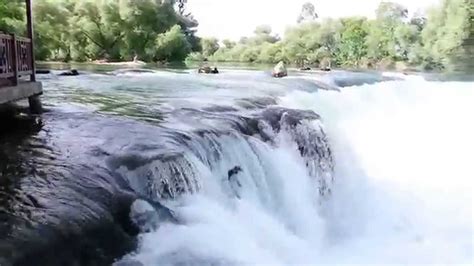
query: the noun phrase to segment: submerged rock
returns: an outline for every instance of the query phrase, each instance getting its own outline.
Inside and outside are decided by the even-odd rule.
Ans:
[[[273,77],[275,77],[279,78],[287,76],[288,74],[286,67],[283,61],[280,61],[274,68],[272,74]]]

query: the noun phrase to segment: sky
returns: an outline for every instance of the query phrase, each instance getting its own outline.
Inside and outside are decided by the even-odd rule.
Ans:
[[[213,36],[222,39],[228,39],[237,40],[243,36],[250,36],[257,25],[270,25],[275,32],[282,35],[288,26],[294,25],[304,3],[309,2],[313,3],[320,18],[329,17],[337,17],[352,16],[356,15],[370,17],[374,17],[374,12],[381,0],[188,0],[187,8],[199,22],[198,35],[202,37],[209,37]],[[411,14],[418,10],[424,10],[431,6],[439,4],[441,0],[392,0],[392,2],[397,2],[408,8]]]

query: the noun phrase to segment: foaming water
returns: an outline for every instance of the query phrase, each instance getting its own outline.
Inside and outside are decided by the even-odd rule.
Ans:
[[[453,82],[427,82],[418,77],[408,77],[407,81],[394,81],[359,87],[346,88],[341,95],[327,93],[319,95],[295,92],[282,99],[283,105],[315,109],[324,117],[335,152],[337,171],[334,197],[327,206],[328,218],[327,223],[336,237],[329,250],[329,262],[361,263],[408,264],[440,263],[445,264],[470,264],[473,260],[472,196],[474,172],[468,163],[474,143],[471,137],[474,132],[474,126],[469,122],[469,116],[473,111],[474,92],[471,83]]]
[[[394,264],[413,265],[424,264],[467,265],[473,262],[472,196],[474,171],[469,163],[474,145],[472,138],[474,131],[470,116],[474,112],[472,83],[450,82],[427,82],[415,76],[402,81],[392,81],[342,89],[341,93],[330,91],[313,92],[294,90],[279,98],[280,104],[287,107],[313,110],[321,115],[329,138],[335,160],[335,183],[329,198],[323,198],[317,193],[315,181],[307,172],[304,161],[298,154],[298,149],[283,130],[277,135],[277,145],[270,146],[256,140],[250,143],[236,138],[220,139],[220,143],[226,143],[221,165],[228,166],[237,162],[246,170],[238,174],[242,184],[235,198],[235,188],[223,177],[216,176],[221,170],[211,169],[196,159],[195,163],[203,183],[201,192],[171,203],[182,224],[164,224],[155,232],[141,235],[141,247],[128,257],[148,265],[166,264],[195,265],[209,264],[228,265],[267,264],[275,265],[302,264]]]
[[[472,83],[450,82],[427,82],[417,76],[336,71],[324,74],[295,73],[292,78],[274,79],[264,72],[222,70],[221,74],[208,76],[184,71],[161,71],[133,69],[101,73],[95,72],[73,77],[58,77],[55,73],[41,78],[45,89],[44,103],[47,111],[40,119],[12,119],[20,130],[0,136],[0,265],[109,265],[113,263],[131,265],[176,265],[323,264],[410,264],[435,263],[451,265],[472,262],[472,175],[470,153],[473,149],[471,115],[473,98]]]

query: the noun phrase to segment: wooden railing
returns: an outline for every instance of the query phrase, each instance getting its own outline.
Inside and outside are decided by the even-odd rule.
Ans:
[[[30,81],[35,81],[34,64],[32,45],[31,39],[20,37],[14,35],[2,34],[0,32],[0,79],[9,79],[14,85],[18,84],[19,77],[30,76]]]

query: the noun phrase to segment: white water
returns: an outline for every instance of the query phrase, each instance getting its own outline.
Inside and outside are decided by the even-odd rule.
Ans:
[[[474,110],[474,83],[438,82],[427,82],[415,77],[405,81],[388,82],[343,89],[341,93],[324,91],[315,93],[294,91],[280,99],[282,105],[302,109],[312,109],[322,116],[334,153],[336,164],[336,180],[331,198],[319,206],[315,181],[308,176],[297,150],[284,135],[280,136],[280,148],[272,148],[257,141],[251,146],[243,141],[222,138],[221,143],[226,143],[221,168],[211,171],[196,163],[203,180],[203,191],[182,201],[175,209],[184,225],[162,225],[158,231],[142,235],[142,245],[133,258],[147,265],[162,265],[184,262],[197,265],[205,263],[285,265],[306,264],[338,265],[342,264],[411,265],[429,264],[448,265],[471,265],[473,261],[473,192]],[[231,189],[215,174],[224,172],[236,161],[245,169],[239,176],[243,184],[240,200],[231,197]],[[261,156],[260,160],[252,155],[252,149]]]

